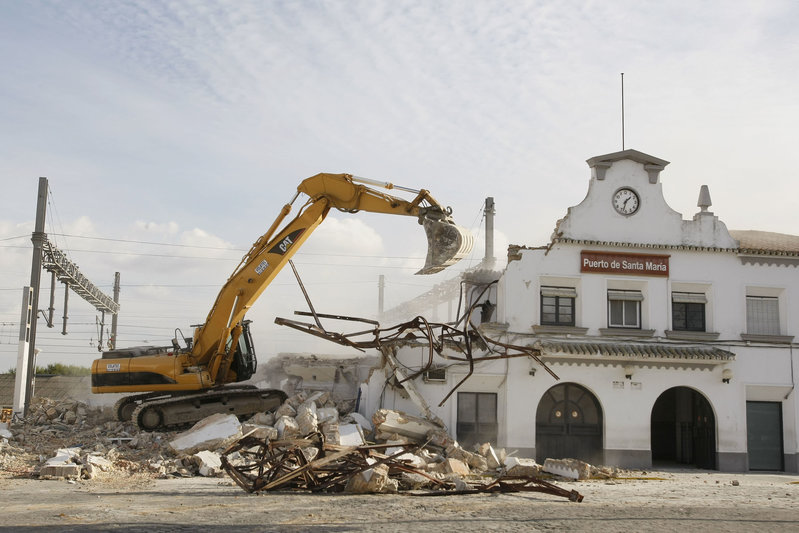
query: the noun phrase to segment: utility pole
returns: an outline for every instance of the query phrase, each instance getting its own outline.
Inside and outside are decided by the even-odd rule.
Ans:
[[[48,193],[48,181],[46,177],[39,177],[37,209],[34,231],[32,235],[33,251],[30,286],[32,290],[30,303],[34,312],[30,322],[30,333],[28,349],[27,376],[25,391],[23,416],[27,416],[31,397],[32,397],[35,372],[35,349],[36,329],[39,304],[39,293],[41,277],[43,252],[46,236],[44,232],[46,217],[46,209]]]
[[[47,177],[39,177],[39,184],[35,228],[32,235],[33,251],[30,286],[24,288],[23,297],[17,371],[17,379],[15,384],[14,405],[15,414],[21,412],[23,417],[27,415],[34,388],[35,366],[35,356],[38,352],[35,346],[37,320],[39,312],[39,301],[41,274],[43,268],[52,273],[51,280],[57,278],[65,284],[63,327],[62,334],[67,335],[68,299],[70,288],[102,313],[111,312],[115,319],[119,309],[119,303],[103,293],[82,274],[77,266],[68,259],[65,254],[48,240],[45,231],[46,211],[49,187]],[[49,327],[52,327],[53,315],[54,285],[51,291],[49,314],[44,315]]]
[[[381,274],[379,275],[379,279],[378,310],[378,319],[382,319],[382,317],[384,310],[384,303],[385,281],[385,276]]]

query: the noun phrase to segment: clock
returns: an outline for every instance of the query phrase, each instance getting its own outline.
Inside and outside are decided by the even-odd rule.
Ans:
[[[615,210],[619,213],[626,216],[633,215],[639,209],[640,201],[638,194],[632,189],[627,187],[624,187],[617,190],[612,197],[612,203]]]

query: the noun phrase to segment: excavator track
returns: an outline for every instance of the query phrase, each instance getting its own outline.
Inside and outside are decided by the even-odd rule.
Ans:
[[[272,389],[242,388],[228,388],[149,401],[145,400],[132,411],[131,420],[143,431],[159,431],[193,424],[212,414],[222,413],[243,416],[275,410],[284,402],[287,396],[283,391]]]

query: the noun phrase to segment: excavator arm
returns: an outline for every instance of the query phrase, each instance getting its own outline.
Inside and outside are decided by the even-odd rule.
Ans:
[[[425,265],[417,274],[435,273],[453,264],[470,252],[473,243],[471,235],[453,223],[449,208],[444,208],[425,190],[414,190],[343,174],[330,174],[322,173],[306,179],[298,187],[296,195],[282,210],[267,232],[255,242],[220,291],[203,325],[196,329],[189,360],[191,365],[207,366],[211,381],[219,385],[231,381],[228,375],[241,331],[241,323],[247,311],[327,215],[331,208],[353,213],[360,211],[417,217],[427,233],[428,251]],[[296,216],[282,227],[278,229],[290,212],[293,204],[302,193],[309,197]],[[367,185],[378,186],[386,190],[395,189],[416,193],[415,197],[411,202],[374,189]]]

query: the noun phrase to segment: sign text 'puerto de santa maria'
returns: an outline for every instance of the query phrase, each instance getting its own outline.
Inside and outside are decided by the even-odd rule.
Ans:
[[[669,255],[664,255],[587,251],[582,251],[580,259],[581,263],[581,272],[590,273],[610,273],[639,275],[660,276],[669,277]]]

